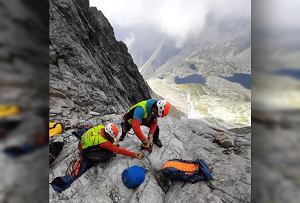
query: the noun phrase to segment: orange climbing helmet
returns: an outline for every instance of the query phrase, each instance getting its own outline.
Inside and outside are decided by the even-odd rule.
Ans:
[[[171,105],[170,103],[165,100],[160,100],[162,101],[158,101],[156,105],[157,105],[158,109],[158,116],[162,117],[162,118],[168,115],[170,111]]]
[[[112,138],[116,138],[118,136],[119,132],[119,130],[118,125],[117,125],[114,123],[110,123],[106,125],[105,128],[105,132],[111,136]]]

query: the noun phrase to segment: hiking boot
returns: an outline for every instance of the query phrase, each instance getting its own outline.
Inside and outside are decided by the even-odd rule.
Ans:
[[[160,148],[163,146],[160,140],[159,139],[155,139],[154,138],[153,143]]]

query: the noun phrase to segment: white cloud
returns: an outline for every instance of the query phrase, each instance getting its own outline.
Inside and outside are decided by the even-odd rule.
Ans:
[[[114,27],[122,26],[123,27],[135,26],[149,24],[160,30],[161,32],[169,35],[180,41],[184,40],[188,34],[199,33],[205,24],[206,15],[213,10],[217,16],[223,17],[227,15],[238,15],[250,17],[251,10],[250,8],[251,0],[90,0],[90,5],[95,6],[105,14]]]
[[[127,46],[129,49],[131,47],[135,40],[135,35],[132,33],[130,33],[129,36],[124,39],[124,42]]]
[[[299,18],[300,20],[300,1],[296,0],[265,0],[252,5],[255,7],[253,8],[254,12],[253,19],[253,25],[258,28],[259,27],[266,30],[271,29],[299,29],[300,27]]]
[[[205,19],[207,12],[207,5],[206,1],[190,0],[189,3],[185,3],[181,0],[165,0],[164,2],[163,0],[155,13],[153,13],[153,17],[154,24],[158,25],[161,31],[174,37],[181,39],[186,37],[186,35],[192,32],[200,30],[205,24]]]

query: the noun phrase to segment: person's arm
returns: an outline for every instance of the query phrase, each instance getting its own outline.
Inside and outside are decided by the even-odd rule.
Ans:
[[[134,111],[132,125],[133,130],[136,135],[142,142],[146,142],[147,140],[141,129],[141,125],[144,113],[144,109],[141,107],[136,107]]]
[[[149,134],[152,135],[153,135],[157,127],[157,119],[156,119],[151,123],[150,128]]]
[[[148,139],[150,143],[151,145],[153,141],[153,139],[154,133],[157,127],[157,119],[156,119],[151,123],[149,132]]]
[[[132,152],[120,147],[114,145],[108,141],[105,142],[99,145],[100,147],[116,153],[119,154],[120,154],[134,158],[135,157],[135,153]]]
[[[147,140],[143,133],[141,129],[140,121],[134,118],[132,122],[132,127],[134,132],[139,139],[143,142],[145,142]]]

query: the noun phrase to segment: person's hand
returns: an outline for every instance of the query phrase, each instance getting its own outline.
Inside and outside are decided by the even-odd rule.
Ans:
[[[118,142],[115,142],[112,144],[119,147],[120,146]]]
[[[137,152],[136,154],[135,152],[135,158],[139,159],[140,160],[145,156],[141,153]]]

